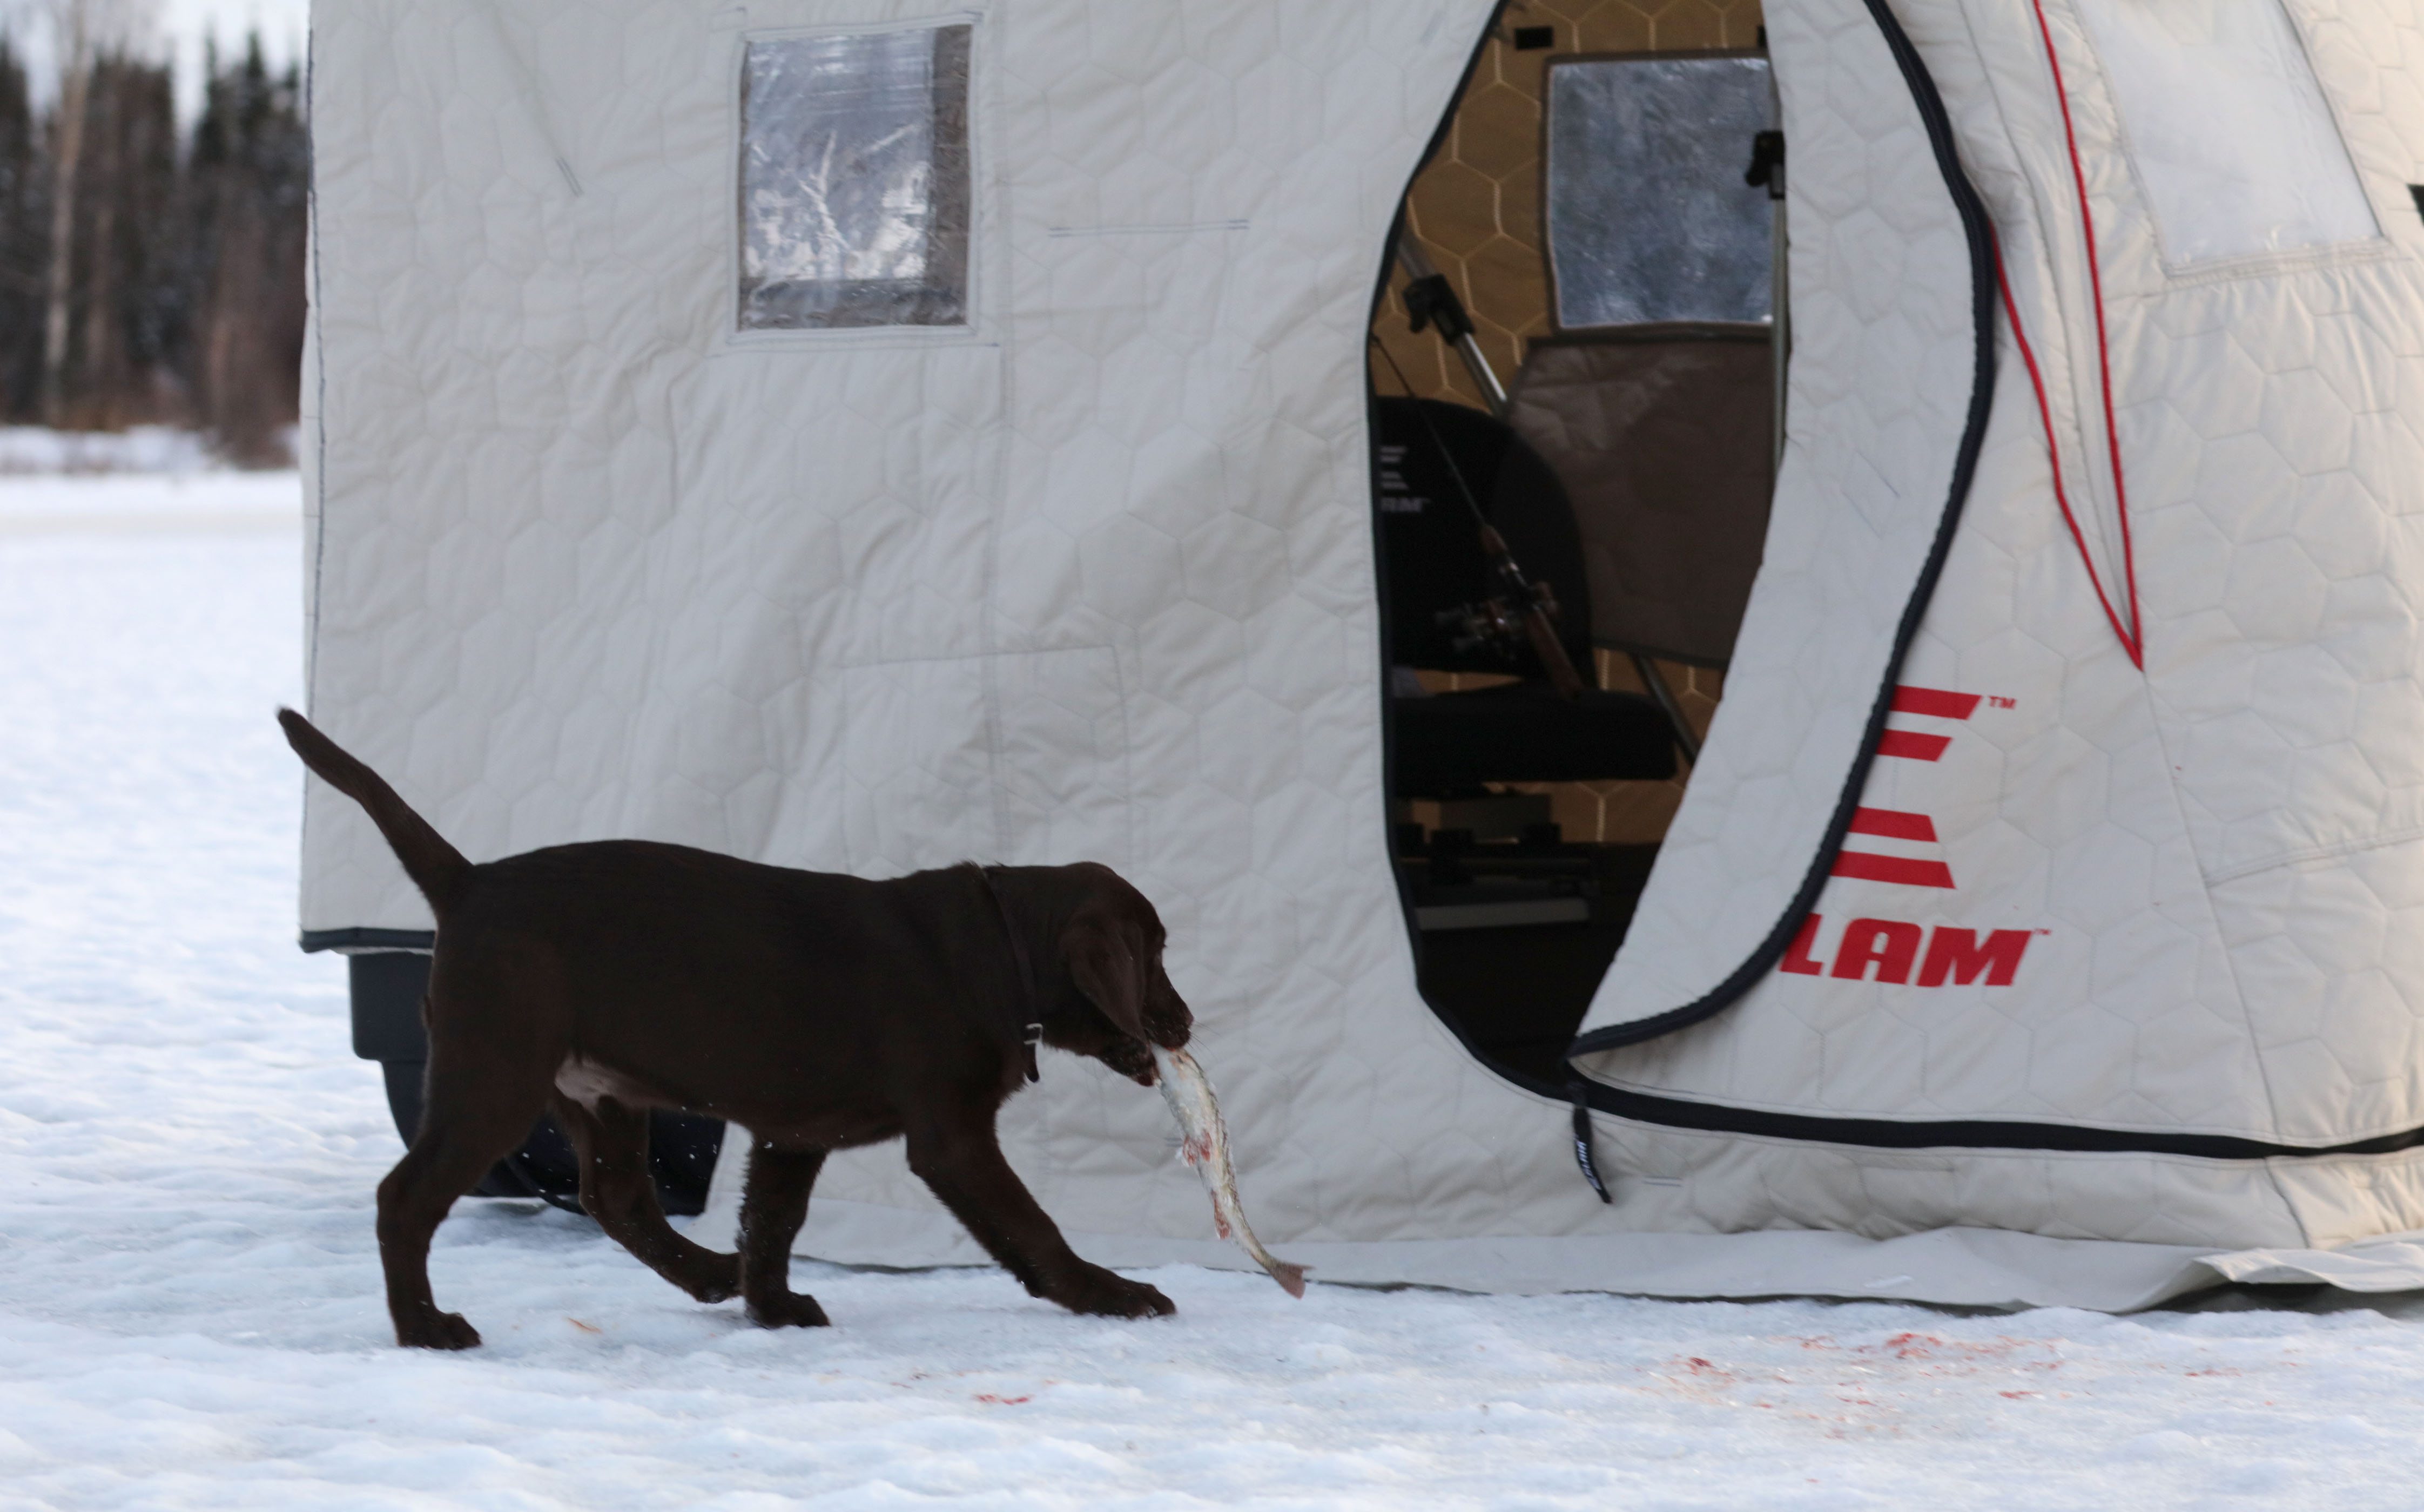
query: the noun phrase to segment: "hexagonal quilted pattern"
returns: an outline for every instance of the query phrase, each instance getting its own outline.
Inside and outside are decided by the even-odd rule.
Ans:
[[[1962,696],[1957,711],[1915,702],[1889,724],[1922,745],[1883,746],[1859,802],[1927,843],[1878,842],[1858,823],[1846,849],[1929,863],[1946,879],[1840,866],[1820,899],[1810,947],[1721,1016],[1662,1041],[1595,1058],[1596,1073],[1628,1089],[1779,1112],[1928,1121],[1985,1118],[2321,1147],[2403,1133],[2424,1123],[2414,916],[2424,883],[2424,791],[2411,755],[2424,743],[2416,534],[2424,457],[2400,386],[2424,339],[2424,227],[2409,196],[2424,106],[2402,84],[2424,34],[2407,7],[2295,8],[2383,230],[2380,239],[2225,264],[2165,266],[2093,47],[2068,5],[2045,0],[2081,159],[2078,177],[2032,6],[1898,5],[1948,101],[1967,169],[1991,206],[2011,293],[1985,456],[1945,572],[1899,681]],[[1798,871],[1783,844],[1758,857],[1727,839],[1778,789],[1733,755],[1698,772],[1652,889],[1657,926],[1628,943],[1593,1014],[1612,1023],[1670,1008],[1733,962],[1753,878]],[[1806,621],[1835,607],[1787,597],[1803,555],[1778,530],[1761,585],[1763,647],[1735,663],[1712,744],[1750,744],[1779,767],[1825,733],[1786,700],[1749,702],[1762,672],[1778,686],[1808,676]],[[2340,1233],[2415,1221],[2385,1166],[2279,1160],[2247,1202]],[[1918,927],[1917,940],[2006,938],[2018,968],[2003,982],[1844,957],[1870,918]],[[1827,530],[1852,536],[1884,494],[1846,464],[1809,465],[1858,433],[1807,398],[1818,364],[1797,350],[1794,432],[1803,472],[1860,496],[1829,509]],[[1828,216],[1804,128],[1795,138],[1796,291],[1807,334],[1828,314],[1807,216]],[[2093,217],[2121,472],[2109,462],[2087,217]],[[2130,552],[2146,662],[2136,667],[2096,596],[2099,580],[2126,617]],[[1971,1221],[1990,1211],[1944,1196],[1894,1200],[1898,1221]],[[2373,1194],[2325,1211],[2310,1194],[2339,1182]],[[1876,379],[1821,390],[1874,408]],[[1869,189],[1866,209],[1907,236],[1907,221]],[[2057,456],[2078,534],[2055,502]],[[2043,409],[2012,316],[2039,365]],[[1778,511],[1805,499],[1790,470]],[[1947,1180],[1985,1158],[1951,1156]],[[1831,803],[1816,780],[1795,801]],[[1846,1209],[1833,1226],[1880,1221]]]
[[[1384,231],[1491,8],[1483,0],[999,0],[976,10],[971,326],[731,340],[733,57],[752,32],[920,20],[892,1],[343,0],[316,16],[317,258],[311,393],[313,711],[475,857],[592,836],[640,836],[873,876],[962,858],[1115,861],[1160,905],[1230,1119],[1257,1226],[1272,1242],[1819,1225],[1879,1233],[1955,1223],[2117,1238],[2287,1245],[2424,1223],[2413,1155],[2266,1165],[2122,1155],[1883,1152],[1603,1124],[1625,1202],[1603,1208],[1572,1173],[1565,1111],[1475,1067],[1421,1002],[1386,859],[1362,364]],[[2179,278],[2157,269],[2085,58],[2079,129],[2094,144],[2149,670],[2117,654],[2081,565],[2110,576],[2121,513],[2086,444],[2080,256],[2017,10],[1906,4],[1996,214],[2084,519],[2085,556],[2047,511],[2050,470],[2032,395],[2004,385],[1968,519],[1906,678],[1984,699],[1930,761],[1881,762],[1866,804],[1928,817],[1959,899],[1841,879],[1822,912],[2035,935],[2009,987],[1979,959],[1930,999],[1876,979],[1781,978],[1718,1021],[1610,1068],[1637,1086],[1778,1107],[2051,1119],[2320,1139],[2418,1121],[2404,1010],[2418,779],[2406,514],[2420,374],[2409,219],[2378,250],[2288,268]],[[1861,5],[1817,0],[1771,11],[1794,140],[1798,328],[1792,459],[1747,647],[1608,1005],[1666,1007],[1772,923],[1848,764],[1894,617],[1941,502],[1970,363],[1963,252],[1912,107]],[[1012,1159],[1073,1230],[1204,1235],[1208,1216],[1150,1093],[1059,1058],[1004,1116]],[[2424,142],[2411,23],[2320,0],[2305,18],[2368,183],[2409,173]],[[426,914],[359,813],[316,789],[307,804],[305,925],[425,927]],[[835,1160],[821,1190],[884,1209],[932,1206],[892,1151]]]

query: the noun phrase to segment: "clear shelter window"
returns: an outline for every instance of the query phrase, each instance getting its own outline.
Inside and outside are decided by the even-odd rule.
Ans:
[[[1756,135],[1776,127],[1774,95],[1764,56],[1561,58],[1550,66],[1546,96],[1546,224],[1557,326],[1566,329],[1679,321],[1760,323],[1772,318],[1773,215],[1767,192],[1744,181]]]
[[[2081,0],[2081,8],[2119,111],[2131,159],[2151,206],[2165,258],[2175,263],[2288,252],[2377,238],[2378,225],[2301,41],[2278,0]]]
[[[746,43],[742,77],[738,328],[744,331],[966,326],[971,195],[968,119],[971,25],[964,24],[869,33],[752,39]]]

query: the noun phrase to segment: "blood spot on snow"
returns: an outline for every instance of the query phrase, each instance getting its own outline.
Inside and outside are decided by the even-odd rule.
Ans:
[[[593,1335],[601,1334],[603,1330],[599,1328],[574,1317],[567,1316],[566,1321],[582,1331]]]
[[[1027,1403],[1032,1400],[1031,1395],[1023,1395],[1005,1397],[993,1393],[978,1393],[974,1399],[980,1402],[997,1405],[1017,1405]]]

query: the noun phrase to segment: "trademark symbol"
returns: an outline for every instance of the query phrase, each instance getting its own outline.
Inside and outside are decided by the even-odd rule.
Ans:
[[[1987,701],[1990,707],[2004,709],[2015,708],[2017,704],[2016,698],[1998,695],[1988,695]]]

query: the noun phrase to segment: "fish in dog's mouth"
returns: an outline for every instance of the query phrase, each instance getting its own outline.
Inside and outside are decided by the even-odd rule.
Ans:
[[[1181,1160],[1199,1170],[1212,1200],[1216,1228],[1221,1237],[1238,1243],[1292,1297],[1303,1296],[1305,1268],[1275,1258],[1259,1243],[1247,1222],[1237,1187],[1225,1128],[1213,1088],[1199,1064],[1187,1050],[1153,1046],[1159,1087],[1182,1132]]]

